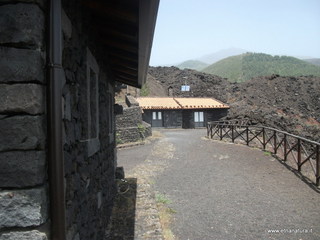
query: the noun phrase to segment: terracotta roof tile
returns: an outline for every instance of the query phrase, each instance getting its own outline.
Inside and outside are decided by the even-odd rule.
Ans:
[[[139,104],[142,109],[181,109],[181,106],[172,98],[165,98],[153,97],[155,98],[149,97],[140,97],[142,98],[137,98],[137,100]]]
[[[229,106],[215,99],[211,98],[180,98],[158,97],[139,97],[141,98],[136,98],[139,103],[139,104],[142,109],[200,109],[225,108],[229,108]]]
[[[215,99],[211,98],[175,98],[176,101],[181,105],[183,109],[201,109],[220,108],[229,108],[229,106]]]

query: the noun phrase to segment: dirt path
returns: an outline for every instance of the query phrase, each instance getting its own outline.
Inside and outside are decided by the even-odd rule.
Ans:
[[[164,137],[160,140],[153,143],[152,148],[141,148],[137,156],[125,154],[130,149],[118,151],[119,164],[129,167],[128,172],[137,178],[151,180],[150,190],[155,190],[164,195],[166,199],[171,200],[169,207],[175,212],[173,216],[174,220],[171,225],[171,229],[176,239],[180,240],[245,239],[290,239],[305,240],[320,239],[320,195],[299,179],[291,172],[268,154],[259,150],[240,145],[233,145],[204,139],[205,130],[162,130]],[[129,164],[132,158],[137,158],[144,153],[147,157],[135,166]]]

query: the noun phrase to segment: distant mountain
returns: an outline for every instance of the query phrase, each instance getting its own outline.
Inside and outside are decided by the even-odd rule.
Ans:
[[[283,56],[272,56],[267,54],[259,53],[247,53],[243,54],[226,58],[215,63],[202,70],[204,72],[216,75],[227,78],[233,82],[243,82],[248,80],[254,77],[261,76],[268,76],[273,74],[277,74],[283,76],[307,76],[309,75],[320,76],[320,67],[314,65],[310,63],[298,59],[293,57]]]
[[[175,66],[181,69],[186,69],[184,68],[190,69],[197,70],[199,71],[207,67],[208,65],[209,67],[209,64],[196,60],[187,60],[189,61],[185,61]]]
[[[314,58],[312,59],[302,59],[305,61],[313,64],[316,65],[320,66],[320,58]]]
[[[212,64],[223,59],[228,57],[237,55],[242,54],[248,52],[247,50],[236,48],[230,48],[228,49],[220,50],[220,51],[210,54],[201,57],[197,59],[195,59],[209,64]]]

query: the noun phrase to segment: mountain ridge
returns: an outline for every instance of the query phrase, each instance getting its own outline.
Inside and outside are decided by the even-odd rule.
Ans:
[[[209,66],[210,65],[206,63],[198,60],[189,60],[185,61],[175,66],[181,69],[186,69],[184,68],[191,69],[201,71],[203,69]]]
[[[221,60],[201,70],[204,72],[211,74],[218,75],[222,77],[227,78],[232,82],[242,82],[247,81],[254,77],[261,76],[266,76],[274,74],[285,76],[304,76],[309,75],[320,76],[320,67],[308,62],[293,57],[287,56],[273,56],[268,54],[260,53],[245,53],[243,54],[229,57]]]

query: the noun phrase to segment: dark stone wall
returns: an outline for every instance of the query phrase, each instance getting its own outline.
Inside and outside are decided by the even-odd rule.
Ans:
[[[135,106],[131,107],[124,107],[123,110],[123,114],[117,115],[116,118],[116,125],[117,129],[121,128],[132,127],[136,126],[137,124],[142,122],[142,117],[141,108],[138,106]]]
[[[143,121],[144,121],[150,124],[151,126],[152,120],[152,111],[148,110],[144,110],[143,115],[142,113],[142,117]]]
[[[47,114],[46,104],[47,94],[46,64],[47,48],[46,27],[49,1],[41,0],[0,0],[0,147],[0,239],[14,240],[21,239],[45,240],[49,238],[50,223],[47,169]],[[116,192],[115,181],[116,156],[115,149],[114,83],[107,70],[107,63],[101,62],[105,57],[95,39],[89,37],[85,30],[89,28],[78,1],[62,1],[65,11],[62,15],[63,39],[63,97],[63,141],[66,189],[60,189],[66,193],[67,240],[103,239],[111,214],[112,202]]]
[[[63,19],[64,46],[63,53],[63,65],[65,76],[63,91],[64,115],[64,150],[66,193],[67,240],[103,239],[110,219],[113,200],[116,192],[115,181],[116,156],[115,151],[115,127],[114,104],[114,83],[104,62],[99,61],[103,52],[99,51],[98,46],[92,46],[84,30],[85,25],[81,9],[74,11],[72,2],[65,1]]]
[[[205,112],[204,113],[204,120],[205,124],[210,121],[217,121],[226,116],[227,116],[228,110],[229,109],[207,109],[191,110],[188,109],[184,110],[164,110],[162,111],[163,121],[163,127],[170,128],[195,128],[194,116],[194,112],[199,111]],[[144,110],[142,117],[144,121],[150,124],[152,123],[152,114],[153,110]]]
[[[193,128],[197,127],[194,121],[194,112],[204,112],[204,126],[206,126],[207,122],[212,121],[217,121],[226,116],[228,111],[227,109],[199,109],[197,110],[194,109],[190,110],[183,110],[182,116],[183,118],[183,128]]]
[[[129,127],[117,129],[117,134],[116,132],[117,143],[120,144],[134,142],[142,141],[143,140],[147,137],[152,135],[151,126],[151,125],[145,122],[143,122],[138,125],[139,126]]]
[[[178,128],[182,127],[182,110],[165,110],[164,112],[163,110],[163,115],[164,127],[169,128]]]
[[[48,193],[46,150],[47,141],[46,126],[46,100],[45,55],[45,19],[44,4],[42,0],[34,1],[7,1],[1,0],[0,11],[0,93],[0,239],[48,239],[48,234],[42,230],[46,228],[49,219],[48,208],[49,204]]]
[[[218,121],[222,118],[226,116],[227,116],[228,112],[228,109],[216,109],[212,110],[207,110],[205,115],[205,119],[206,123],[212,121]]]
[[[194,122],[194,118],[193,111],[187,110],[183,110],[182,113],[182,128],[186,128],[184,129],[190,128],[194,128],[195,126]]]
[[[142,121],[142,115],[141,108],[136,104],[132,104],[128,103],[132,106],[130,107],[124,107],[123,110],[123,114],[120,114],[116,116],[116,135],[117,143],[120,144],[131,142],[135,142],[143,140],[147,137],[152,135],[151,128],[150,124],[146,123],[147,122]],[[131,100],[127,98],[127,102],[133,102]]]

